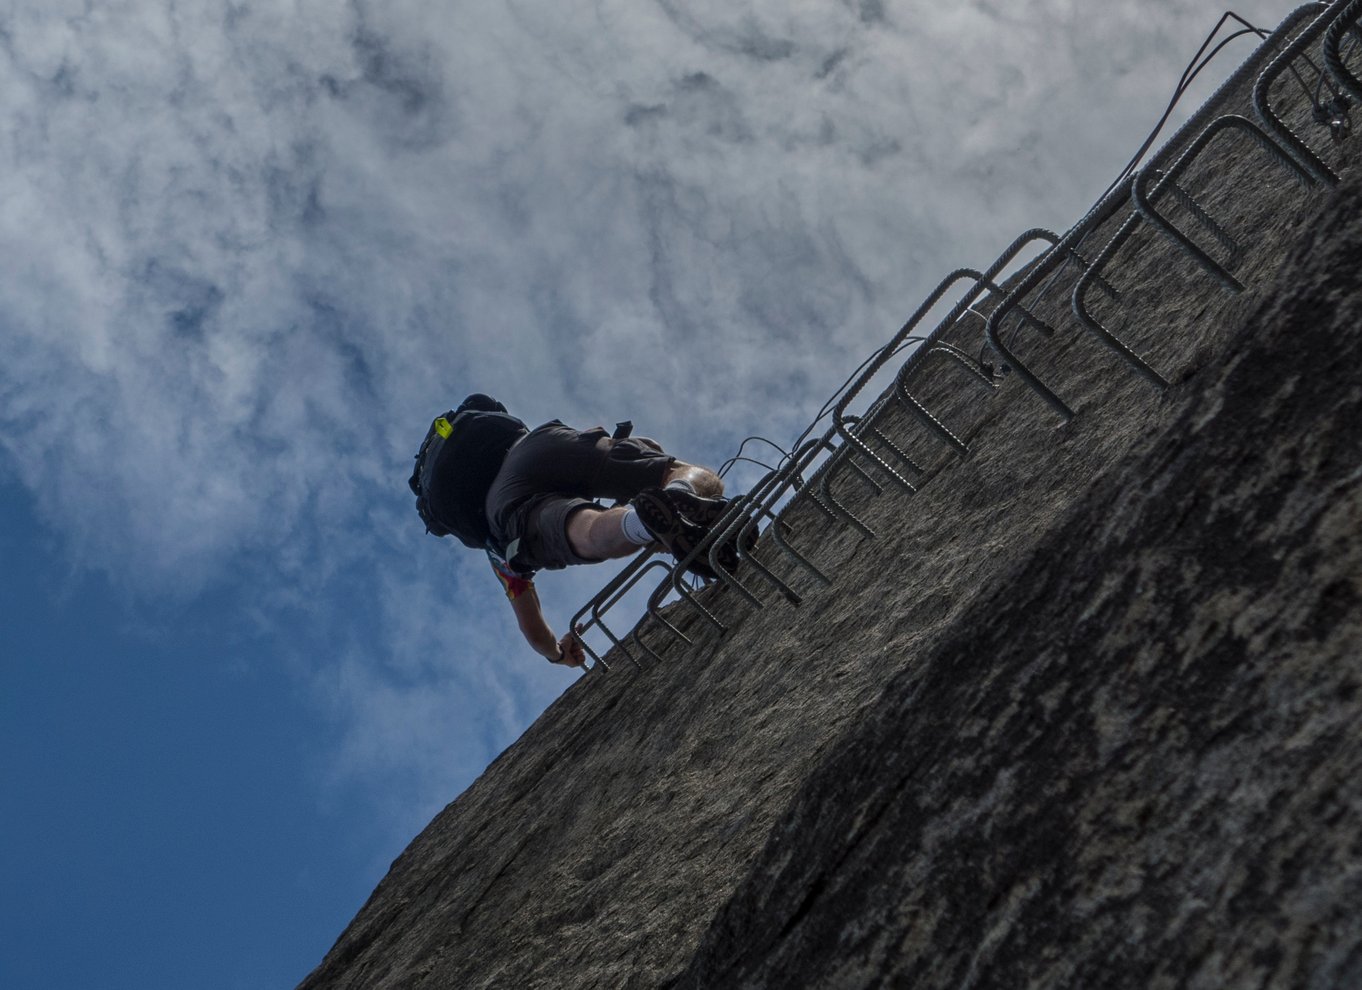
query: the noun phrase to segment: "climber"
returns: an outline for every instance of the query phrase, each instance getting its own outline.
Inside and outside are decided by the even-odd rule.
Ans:
[[[572,631],[559,638],[546,621],[533,581],[536,571],[625,557],[645,546],[659,544],[680,560],[699,544],[726,507],[722,481],[713,471],[679,461],[650,439],[629,437],[629,424],[622,424],[613,437],[600,427],[580,432],[556,420],[532,430],[489,395],[475,394],[433,422],[420,449],[409,484],[428,532],[438,536],[454,534],[467,546],[485,550],[513,608],[521,632],[535,651],[555,663],[581,667],[585,661],[583,647]],[[736,549],[725,545],[719,557],[724,567],[736,567]],[[706,579],[715,576],[706,562],[697,559],[688,568]],[[616,506],[607,509],[597,499],[615,500]]]

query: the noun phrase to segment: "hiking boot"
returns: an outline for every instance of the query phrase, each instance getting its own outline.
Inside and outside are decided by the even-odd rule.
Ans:
[[[652,487],[641,492],[630,501],[640,520],[652,535],[678,560],[685,558],[708,537],[709,533],[704,527],[687,517],[680,509],[674,496],[681,493]],[[718,577],[709,566],[704,554],[700,554],[688,565],[687,570],[711,581]]]
[[[716,559],[721,567],[730,574],[736,574],[739,566],[738,548],[736,540],[730,539],[720,546],[716,555]]]
[[[719,546],[715,558],[721,568],[731,574],[737,574],[740,565],[739,548],[750,553],[758,540],[754,529],[746,533],[740,540],[736,537],[731,537]],[[708,547],[702,556],[707,563],[710,556]]]
[[[740,564],[739,550],[746,554],[750,554],[757,545],[759,538],[758,527],[744,523],[740,528],[740,535],[731,537],[719,548],[716,558],[720,566],[730,574],[737,574]]]
[[[684,489],[663,489],[674,507],[690,520],[708,530],[719,519],[730,504],[728,499],[702,497]]]
[[[749,554],[755,549],[760,537],[757,524],[743,527],[741,541],[742,549]]]

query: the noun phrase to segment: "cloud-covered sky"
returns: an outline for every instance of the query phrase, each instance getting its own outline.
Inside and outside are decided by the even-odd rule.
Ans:
[[[185,627],[176,616],[221,601],[258,646],[231,662],[282,669],[299,688],[298,727],[334,742],[323,764],[298,770],[321,793],[344,793],[352,814],[382,823],[379,864],[478,773],[572,678],[543,664],[519,642],[484,563],[424,536],[403,483],[428,419],[473,390],[494,393],[530,423],[556,418],[584,426],[629,419],[687,459],[718,464],[751,432],[787,441],[949,269],[985,263],[1027,226],[1067,227],[1095,199],[1138,144],[1221,9],[1186,0],[1105,3],[709,0],[512,0],[499,4],[294,0],[212,3],[171,0],[9,0],[0,12],[0,477],[29,497],[4,519],[47,535],[56,584],[91,576],[150,635],[190,646],[214,626]],[[547,576],[540,585],[560,629],[600,574]],[[1237,11],[1271,27],[1290,5],[1256,0]],[[1248,50],[1232,48],[1216,79]]]

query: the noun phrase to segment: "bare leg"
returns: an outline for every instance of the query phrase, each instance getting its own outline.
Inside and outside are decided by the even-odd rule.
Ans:
[[[578,509],[569,516],[567,523],[567,535],[569,543],[574,553],[587,560],[599,560],[621,558],[638,552],[641,548],[624,536],[621,524],[621,518],[627,510],[624,506],[603,510],[587,506]]]
[[[624,536],[620,519],[628,509],[623,506],[604,510],[585,506],[573,512],[567,520],[567,538],[574,553],[587,560],[615,559],[632,555],[642,548]],[[676,461],[669,469],[663,480],[664,485],[680,478],[690,483],[697,495],[708,498],[722,497],[724,483],[715,473],[705,468]]]
[[[713,472],[705,468],[688,464],[678,460],[672,464],[664,479],[663,486],[679,479],[689,482],[697,495],[708,498],[717,498],[722,496],[724,489],[723,481]]]

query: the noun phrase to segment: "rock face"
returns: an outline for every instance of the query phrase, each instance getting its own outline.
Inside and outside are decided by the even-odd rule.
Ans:
[[[709,931],[677,987],[780,986],[1362,986],[1362,554],[1362,187],[1355,183],[1300,246],[1276,296],[1247,320],[1214,384],[1104,474],[1034,551],[974,604],[932,651],[895,677],[878,704],[839,740],[836,754],[805,782],[750,874]]]
[[[806,595],[797,609],[771,594],[758,612],[731,593],[709,588],[705,600],[728,628],[722,636],[684,603],[670,613],[693,644],[645,630],[664,661],[637,672],[624,660],[579,681],[414,841],[303,988],[1047,986],[1362,986],[1362,333],[1362,184],[1354,174],[1332,195],[1298,189],[1234,142],[1185,183],[1248,249],[1237,272],[1251,291],[1229,295],[1154,235],[1137,236],[1110,275],[1121,296],[1102,315],[1174,384],[1160,394],[1073,324],[1064,290],[1033,308],[1057,332],[1024,334],[1017,348],[1080,414],[1065,427],[1016,378],[962,393],[957,379],[925,384],[922,395],[972,446],[961,459],[895,408],[882,427],[927,468],[919,492],[874,491],[847,473],[838,495],[876,531],[873,539],[804,508],[789,513],[793,539],[833,580],[819,589],[764,541],[757,551]]]

